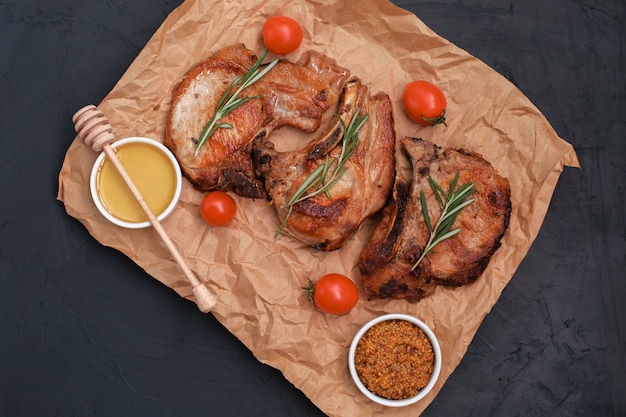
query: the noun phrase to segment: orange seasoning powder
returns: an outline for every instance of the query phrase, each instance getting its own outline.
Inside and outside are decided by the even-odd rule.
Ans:
[[[414,396],[427,385],[434,368],[434,354],[431,342],[423,331],[413,323],[403,320],[388,320],[376,324],[364,334],[357,345],[355,353],[355,366],[360,379],[365,386],[373,393],[384,398],[395,400],[409,398]]]

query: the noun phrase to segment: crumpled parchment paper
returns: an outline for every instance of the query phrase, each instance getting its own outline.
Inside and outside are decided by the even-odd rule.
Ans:
[[[113,124],[115,137],[143,136],[162,141],[173,90],[188,70],[225,46],[241,42],[259,54],[264,50],[260,28],[269,16],[281,14],[293,17],[304,27],[303,46],[285,58],[296,61],[310,48],[330,56],[369,86],[371,94],[385,90],[393,99],[397,137],[417,136],[443,146],[454,146],[478,152],[511,182],[513,211],[509,230],[484,274],[474,284],[457,289],[439,288],[433,296],[413,305],[404,301],[366,301],[363,293],[355,310],[344,316],[327,315],[315,310],[301,288],[308,278],[315,280],[329,271],[347,274],[360,286],[357,258],[374,225],[368,220],[343,249],[329,253],[315,251],[283,235],[274,241],[277,219],[269,202],[237,198],[239,209],[236,220],[226,228],[211,228],[202,221],[197,208],[203,196],[186,181],[178,208],[162,224],[197,276],[218,295],[219,303],[212,313],[263,362],[276,368],[329,416],[364,415],[382,416],[419,415],[435,397],[461,359],[485,315],[491,310],[538,234],[563,166],[579,166],[573,147],[559,137],[541,113],[514,85],[476,58],[435,34],[418,17],[383,0],[335,3],[331,0],[295,1],[268,0],[252,7],[244,0],[188,0],[171,13],[105,99],[98,106]],[[416,315],[430,326],[439,338],[443,354],[442,374],[434,390],[423,400],[406,409],[384,408],[366,399],[351,382],[347,366],[347,353],[352,337],[365,322],[381,314],[394,312]],[[65,205],[68,214],[78,219],[101,244],[118,249],[180,296],[193,300],[188,283],[153,229],[127,230],[108,223],[98,212],[89,195],[89,173],[97,155],[76,137],[69,148],[59,175],[58,197]],[[421,127],[411,122],[402,110],[401,97],[404,84],[415,79],[426,79],[438,85],[448,97],[447,126]],[[286,128],[274,134],[277,144],[298,135]],[[409,167],[399,156],[400,167]]]

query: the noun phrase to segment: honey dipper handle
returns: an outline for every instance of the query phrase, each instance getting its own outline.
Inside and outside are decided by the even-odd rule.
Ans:
[[[198,307],[202,312],[207,313],[216,305],[217,301],[215,297],[203,283],[199,281],[190,269],[162,226],[147,204],[145,200],[120,161],[111,146],[107,143],[102,148],[106,155],[116,168],[145,213],[153,227],[157,232],[181,269],[192,287],[192,291],[196,299]]]

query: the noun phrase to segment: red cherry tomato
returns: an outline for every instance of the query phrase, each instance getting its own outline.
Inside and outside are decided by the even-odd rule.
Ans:
[[[237,206],[235,200],[228,194],[222,191],[214,191],[205,195],[201,203],[200,208],[201,215],[208,224],[212,226],[224,226],[230,223],[236,216]]]
[[[303,38],[303,32],[301,26],[294,20],[285,16],[275,16],[268,19],[262,28],[262,32],[264,43],[267,49],[276,54],[280,55],[284,55],[294,51],[300,46]]]
[[[353,281],[343,275],[335,273],[331,273],[323,276],[315,283],[310,282],[308,289],[309,297],[320,310],[326,313],[338,315],[348,313],[357,304],[359,297],[359,293],[357,288]]]
[[[406,85],[403,94],[403,104],[407,113],[412,120],[423,125],[428,125],[445,124],[445,116],[447,104],[446,98],[444,94],[438,87],[427,81],[419,80],[410,82]]]

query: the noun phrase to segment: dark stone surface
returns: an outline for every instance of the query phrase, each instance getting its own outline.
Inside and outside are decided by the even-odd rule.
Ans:
[[[0,1],[0,416],[322,416],[321,412],[276,370],[258,362],[250,352],[211,316],[200,314],[194,306],[151,278],[125,256],[96,242],[56,199],[57,179],[66,150],[74,136],[70,115],[86,103],[98,103],[109,92],[164,19],[182,1],[150,0],[123,1],[47,0]],[[491,313],[485,319],[462,362],[423,416],[626,416],[626,227],[624,178],[626,173],[626,59],[624,55],[626,6],[622,0],[537,0],[515,1],[478,0],[398,1],[394,3],[411,10],[436,32],[476,56],[512,81],[539,107],[560,135],[575,146],[583,169],[565,168],[537,240]]]

